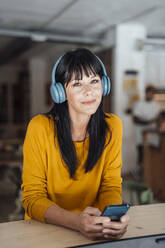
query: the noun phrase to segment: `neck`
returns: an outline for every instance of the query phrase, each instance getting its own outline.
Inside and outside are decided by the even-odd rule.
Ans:
[[[71,120],[71,127],[72,137],[73,141],[80,141],[84,140],[87,134],[86,130],[87,128],[88,123],[90,118],[90,115],[78,115],[74,116],[70,116]]]

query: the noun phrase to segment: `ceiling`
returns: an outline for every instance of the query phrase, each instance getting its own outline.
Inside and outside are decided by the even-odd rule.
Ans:
[[[165,39],[165,0],[105,0],[27,0],[0,0],[0,65],[10,62],[13,58],[23,56],[31,56],[35,54],[42,54],[53,51],[57,54],[68,49],[80,46],[89,46],[93,48],[95,47],[104,46],[109,35],[114,36],[114,32],[116,25],[128,22],[134,22],[139,23],[145,26],[149,37],[155,37]],[[111,41],[108,41],[110,46],[112,45]]]

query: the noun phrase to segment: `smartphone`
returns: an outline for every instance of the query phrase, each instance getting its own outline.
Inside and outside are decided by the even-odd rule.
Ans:
[[[112,205],[106,206],[101,215],[102,216],[106,216],[110,217],[112,221],[120,221],[120,217],[124,215],[128,210],[130,207],[130,205],[128,204],[123,204],[121,205]]]

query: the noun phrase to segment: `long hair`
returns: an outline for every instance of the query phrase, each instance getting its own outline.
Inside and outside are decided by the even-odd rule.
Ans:
[[[88,77],[91,73],[97,76],[98,74],[101,79],[104,73],[102,66],[95,55],[86,49],[76,49],[78,50],[67,52],[62,58],[57,67],[55,76],[56,82],[60,82],[63,86],[68,84],[74,74],[76,80],[82,79],[83,75],[83,71]],[[62,158],[68,167],[70,173],[70,177],[74,178],[79,161],[78,160],[74,143],[72,140],[71,125],[70,115],[69,114],[67,101],[60,104],[55,103],[51,110],[47,114],[48,117],[52,117],[54,121],[55,125],[55,131],[57,135],[60,151]],[[107,124],[105,120],[106,116],[103,111],[103,102],[102,100],[97,110],[91,117],[88,123],[86,131],[89,133],[89,149],[87,159],[84,166],[86,173],[91,170],[92,170],[96,163],[99,159],[105,147],[106,137],[106,132],[110,131]]]

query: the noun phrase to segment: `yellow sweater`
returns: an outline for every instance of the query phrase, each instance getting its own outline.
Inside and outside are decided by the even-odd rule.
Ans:
[[[110,114],[106,120],[111,130],[112,134],[111,141],[104,150],[99,160],[91,172],[84,173],[84,163],[87,157],[89,144],[89,138],[86,138],[83,148],[83,142],[74,142],[79,160],[81,162],[76,172],[76,180],[71,179],[67,167],[61,157],[58,143],[56,136],[54,139],[54,122],[43,115],[39,115],[33,118],[29,123],[24,143],[23,152],[24,157],[23,166],[23,181],[22,185],[23,195],[23,203],[25,210],[25,218],[33,218],[44,222],[44,216],[45,212],[49,206],[56,204],[67,210],[75,212],[81,212],[88,206],[98,207],[102,211],[106,205],[113,204],[121,204],[122,200],[121,193],[121,156],[122,134],[122,125],[121,121],[117,116]],[[110,136],[108,134],[106,144]]]

